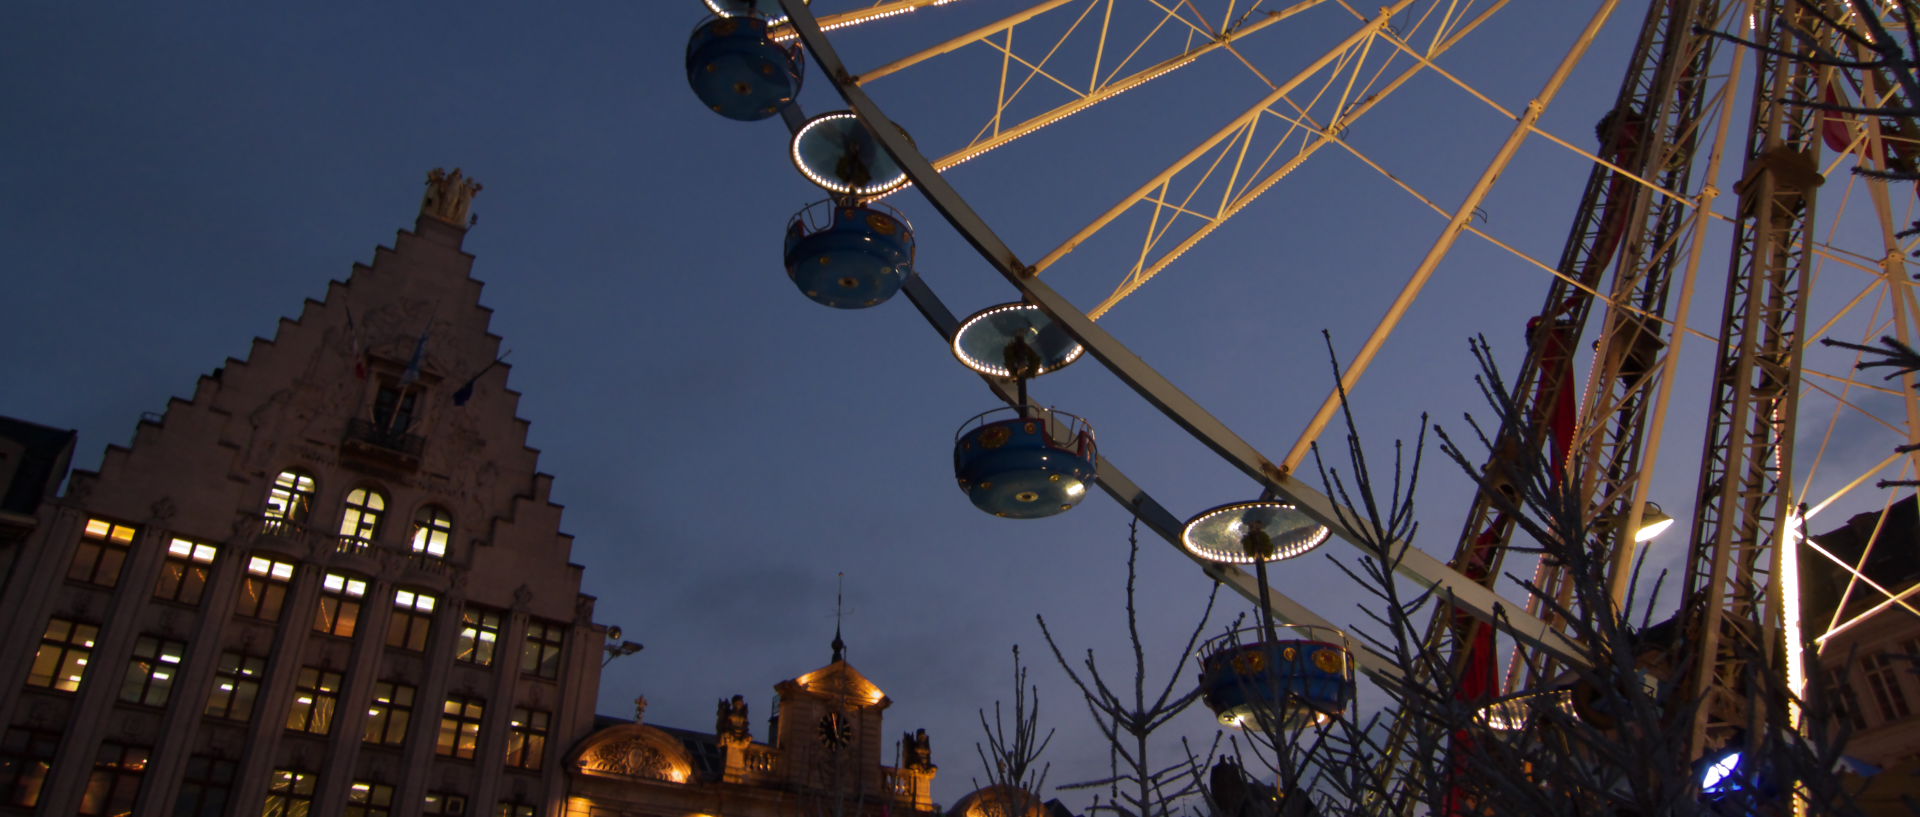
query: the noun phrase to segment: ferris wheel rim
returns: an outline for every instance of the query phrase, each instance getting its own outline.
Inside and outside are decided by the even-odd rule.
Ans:
[[[1277,465],[1036,276],[943,177],[905,133],[856,82],[814,18],[804,0],[780,0],[791,26],[839,95],[904,171],[913,186],[971,246],[1030,302],[1044,311],[1121,381],[1231,465],[1328,528],[1331,534],[1367,550],[1328,498]],[[1458,607],[1500,627],[1522,642],[1578,666],[1586,663],[1579,646],[1535,617],[1514,611],[1508,602],[1419,548],[1397,541],[1385,545],[1401,554],[1395,565],[1400,574],[1450,597]],[[915,275],[908,290],[931,293]],[[1182,550],[1176,530],[1164,533],[1173,547]]]

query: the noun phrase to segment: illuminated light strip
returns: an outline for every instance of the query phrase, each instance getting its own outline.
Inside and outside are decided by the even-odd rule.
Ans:
[[[1014,303],[988,309],[969,319],[956,330],[951,346],[954,354],[968,368],[980,373],[1005,378],[1011,377],[1011,372],[1007,368],[976,359],[962,351],[960,346],[961,338],[971,326],[990,316],[1010,311],[1023,310],[1038,311],[1038,307],[1030,304]],[[1076,343],[1073,348],[1057,366],[1041,366],[1036,371],[1036,376],[1065,367],[1080,358],[1084,354],[1085,346]]]
[[[1181,543],[1190,552],[1212,561],[1227,563],[1254,563],[1254,558],[1243,553],[1232,553],[1198,545],[1192,538],[1193,530],[1208,520],[1226,513],[1241,512],[1252,509],[1269,508],[1298,511],[1297,505],[1281,502],[1250,502],[1232,504],[1204,513],[1188,522],[1181,534]],[[1316,548],[1330,538],[1331,532],[1326,525],[1317,525],[1309,535],[1276,551],[1275,555],[1265,560],[1269,562],[1279,561],[1302,555]]]
[[[907,175],[902,171],[897,178],[884,185],[871,185],[855,188],[834,179],[826,178],[815,173],[807,166],[801,157],[799,147],[802,139],[808,131],[825,122],[841,119],[852,119],[858,122],[858,116],[851,112],[835,112],[821,115],[803,125],[790,143],[790,155],[795,166],[804,176],[817,185],[833,193],[866,197],[876,197],[899,189],[907,183]]]
[[[910,13],[925,7],[945,5],[957,0],[899,0],[894,3],[861,10],[825,16],[818,19],[822,32],[831,31],[873,21]],[[784,17],[772,24],[776,27],[769,34],[770,39],[776,42],[790,42],[797,38],[797,34]]]
[[[757,4],[749,2],[747,9],[743,12],[736,12],[723,8],[717,0],[704,0],[705,4],[714,15],[722,18],[743,17],[756,17],[765,20],[770,28],[783,25],[788,22],[788,16],[783,13],[778,13],[762,16],[758,11]],[[811,0],[805,0],[810,6]]]

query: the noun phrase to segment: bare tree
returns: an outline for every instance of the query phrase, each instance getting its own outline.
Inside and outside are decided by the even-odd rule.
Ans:
[[[1182,649],[1175,654],[1170,672],[1156,694],[1148,691],[1148,656],[1139,631],[1135,598],[1138,550],[1138,519],[1131,522],[1125,611],[1133,656],[1130,696],[1117,693],[1098,669],[1092,649],[1087,650],[1079,671],[1066,659],[1042,617],[1037,617],[1043,634],[1053,654],[1081,694],[1098,729],[1109,745],[1109,776],[1059,787],[1065,790],[1106,788],[1108,799],[1091,806],[1093,812],[1109,812],[1120,817],[1171,817],[1181,810],[1181,802],[1198,791],[1199,783],[1189,772],[1191,763],[1185,758],[1170,763],[1154,760],[1151,734],[1187,710],[1199,698],[1198,688],[1179,693],[1187,655],[1191,655],[1209,619],[1220,588],[1217,583],[1211,588],[1204,611]]]

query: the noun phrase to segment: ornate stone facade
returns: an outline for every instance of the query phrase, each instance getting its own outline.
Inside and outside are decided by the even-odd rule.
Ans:
[[[0,724],[9,746],[0,813],[259,814],[270,803],[317,816],[385,802],[393,814],[564,813],[567,750],[591,731],[605,629],[595,624],[554,505],[508,381],[463,241],[475,184],[458,173],[435,175],[417,225],[253,345],[244,359],[228,359],[158,416],[140,420],[130,446],[109,448],[98,470],[73,472],[67,493],[40,506],[0,590],[0,616],[16,636],[0,641]],[[643,751],[623,768],[658,769]]]

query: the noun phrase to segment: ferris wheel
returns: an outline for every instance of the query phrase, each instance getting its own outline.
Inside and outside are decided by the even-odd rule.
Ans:
[[[1920,132],[1894,118],[1812,112],[1808,100],[1872,109],[1900,99],[1888,77],[1820,68],[1731,44],[1715,32],[1795,50],[1784,24],[1800,5],[1782,0],[1667,0],[1570,12],[1559,43],[1476,42],[1475,35],[1512,11],[1505,0],[1400,0],[1370,13],[1338,0],[1269,4],[1239,0],[898,0],[817,10],[801,0],[706,0],[713,14],[688,45],[688,78],[705,105],[734,120],[782,119],[795,167],[830,199],[795,216],[785,234],[789,276],[805,297],[833,308],[870,308],[902,292],[1010,406],[969,420],[955,439],[956,479],[977,508],[1011,518],[1067,512],[1096,484],[1216,577],[1303,629],[1333,624],[1240,568],[1351,536],[1326,497],[1294,476],[1339,406],[1339,391],[1323,396],[1282,456],[1264,454],[1129,348],[1104,321],[1180,284],[1183,256],[1266,241],[1276,198],[1314,206],[1322,166],[1338,161],[1421,221],[1355,230],[1373,241],[1419,244],[1400,267],[1366,272],[1375,322],[1344,370],[1342,390],[1357,389],[1396,336],[1414,306],[1464,284],[1435,275],[1460,248],[1518,270],[1546,296],[1538,310],[1480,318],[1528,339],[1520,372],[1509,380],[1524,408],[1496,437],[1495,459],[1544,450],[1617,533],[1616,559],[1631,561],[1642,524],[1672,519],[1649,494],[1659,455],[1702,460],[1691,514],[1686,589],[1708,643],[1692,676],[1708,695],[1739,672],[1728,639],[1820,641],[1852,626],[1837,615],[1816,633],[1796,634],[1794,561],[1815,518],[1891,503],[1875,481],[1914,479],[1920,454],[1894,450],[1920,440],[1920,407],[1910,380],[1858,376],[1861,352],[1820,342],[1920,341],[1920,311],[1904,261],[1919,240],[1898,235],[1916,216],[1911,184],[1850,173],[1853,168],[1911,173],[1920,157]],[[1183,520],[1093,446],[1092,422],[1031,404],[1026,384],[1087,354],[1253,483],[1245,497]],[[1489,486],[1475,502],[1451,563],[1410,548],[1399,570],[1484,621],[1496,618],[1528,657],[1509,664],[1507,688],[1521,688],[1580,655],[1539,607],[1505,602],[1492,589],[1513,524],[1498,511]],[[885,200],[917,191],[1019,296],[959,320],[914,268],[913,226]],[[1502,189],[1525,188],[1523,151],[1546,151],[1585,178],[1556,192],[1557,235],[1485,217]],[[1617,91],[1575,128],[1547,114],[1609,26],[1633,33]],[[1450,124],[1423,131],[1382,113],[1441,93],[1496,120],[1447,153],[1445,174],[1419,160]],[[966,175],[1018,152],[1090,155],[1091,174],[968,180]],[[1052,232],[995,215],[1042,185],[1089,221]],[[1065,135],[1070,117],[1122,123],[1162,144],[1112,163],[1103,144]],[[1704,442],[1663,436],[1688,384],[1706,384]],[[810,60],[847,109],[807,116],[796,102]],[[1811,548],[1852,575],[1846,591],[1914,607],[1866,579],[1863,563]],[[1358,647],[1351,658],[1362,671],[1392,680],[1401,670]],[[1510,52],[1531,96],[1517,102],[1496,56]],[[1291,544],[1256,554],[1245,544],[1249,523]],[[1781,650],[1781,669],[1797,684],[1796,650]],[[1550,593],[1560,579],[1544,564],[1533,575]],[[1038,248],[1017,253],[997,228]],[[1703,293],[1722,293],[1718,322]],[[1826,46],[1842,53],[1856,45],[1837,35]],[[1453,61],[1477,53],[1477,75]]]

